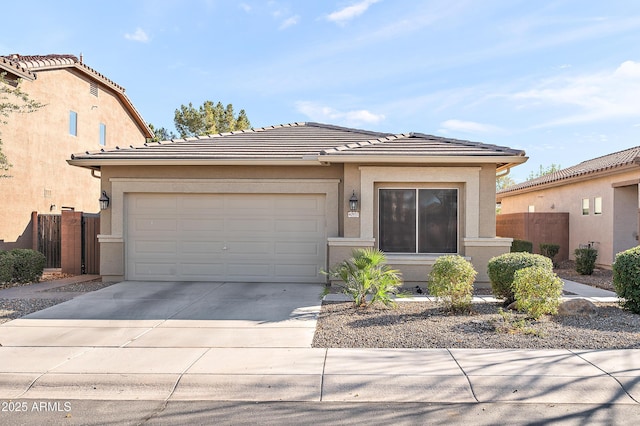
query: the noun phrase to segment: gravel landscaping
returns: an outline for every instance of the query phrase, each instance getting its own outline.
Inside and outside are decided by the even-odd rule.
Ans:
[[[640,348],[640,316],[623,310],[615,303],[596,303],[596,313],[591,315],[545,316],[538,321],[529,320],[525,314],[505,310],[500,303],[474,303],[472,313],[455,315],[444,312],[436,302],[412,302],[400,300],[396,309],[387,308],[382,305],[357,310],[351,302],[323,302],[313,342],[313,347],[368,348],[447,348],[580,349],[607,349]],[[612,271],[597,268],[591,276],[579,275],[575,270],[575,262],[564,261],[554,271],[562,278],[612,291]],[[476,294],[491,294],[487,289],[480,289]]]
[[[399,301],[397,309],[386,308],[382,305],[357,310],[351,302],[323,302],[312,347],[355,348],[453,348],[574,349],[607,349],[640,348],[640,316],[623,310],[613,303],[597,304],[597,314],[589,316],[546,316],[537,321],[528,320],[524,314],[508,311],[500,314],[501,303],[475,303],[471,314],[452,315],[444,312],[436,302]]]

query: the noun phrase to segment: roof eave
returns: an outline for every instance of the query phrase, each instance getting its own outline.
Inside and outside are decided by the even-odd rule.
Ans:
[[[319,161],[318,159],[283,159],[256,159],[252,160],[244,159],[102,159],[98,160],[92,159],[73,159],[67,160],[67,163],[74,166],[97,170],[107,166],[241,166],[245,165],[256,166],[327,166],[326,162]]]
[[[325,155],[320,157],[324,162],[335,163],[432,163],[490,163],[499,164],[499,171],[516,166],[527,161],[529,157],[519,156],[443,156],[395,155],[391,156],[371,155]]]
[[[598,170],[574,176],[543,183],[537,184],[523,188],[496,194],[496,200],[499,201],[506,197],[514,196],[537,191],[543,189],[547,189],[581,182],[593,179],[594,177],[603,177],[626,172],[632,169],[637,168],[640,164],[635,162],[620,166]]]

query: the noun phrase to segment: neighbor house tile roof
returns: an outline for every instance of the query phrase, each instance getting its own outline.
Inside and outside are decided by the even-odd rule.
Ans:
[[[288,160],[305,160],[325,162],[341,162],[348,161],[350,157],[361,156],[389,159],[396,157],[459,157],[482,156],[505,157],[505,161],[510,162],[515,157],[523,157],[522,162],[526,159],[523,151],[479,143],[413,133],[397,135],[335,126],[317,123],[293,123],[228,133],[151,143],[106,151],[92,152],[72,155],[72,160],[96,160],[102,162],[108,160],[263,160],[267,159]]]
[[[505,194],[516,191],[552,184],[559,184],[565,181],[575,178],[583,177],[587,175],[597,174],[631,166],[635,164],[640,164],[640,146],[638,146],[582,162],[577,165],[560,170],[501,190],[498,194]]]
[[[83,63],[82,56],[79,60],[76,56],[68,54],[28,55],[10,54],[12,55],[0,56],[0,68],[14,73],[20,77],[33,76],[33,78],[27,78],[33,81],[37,76],[37,72],[42,71],[69,68],[78,71],[113,90],[137,123],[147,138],[153,137],[153,133],[140,114],[126,95],[124,88],[97,71]]]

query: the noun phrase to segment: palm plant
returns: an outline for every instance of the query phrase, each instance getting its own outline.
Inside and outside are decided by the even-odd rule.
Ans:
[[[396,306],[392,296],[397,293],[402,283],[400,272],[389,267],[386,263],[386,257],[381,250],[370,248],[354,250],[352,258],[345,260],[327,273],[331,278],[340,279],[342,282],[336,284],[344,293],[351,297],[357,307],[365,307],[378,301],[387,306]],[[370,302],[366,300],[370,295]]]

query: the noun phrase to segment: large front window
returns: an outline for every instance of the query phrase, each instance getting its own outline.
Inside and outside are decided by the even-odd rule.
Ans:
[[[458,189],[379,189],[379,248],[384,251],[392,253],[456,253],[458,238]]]

